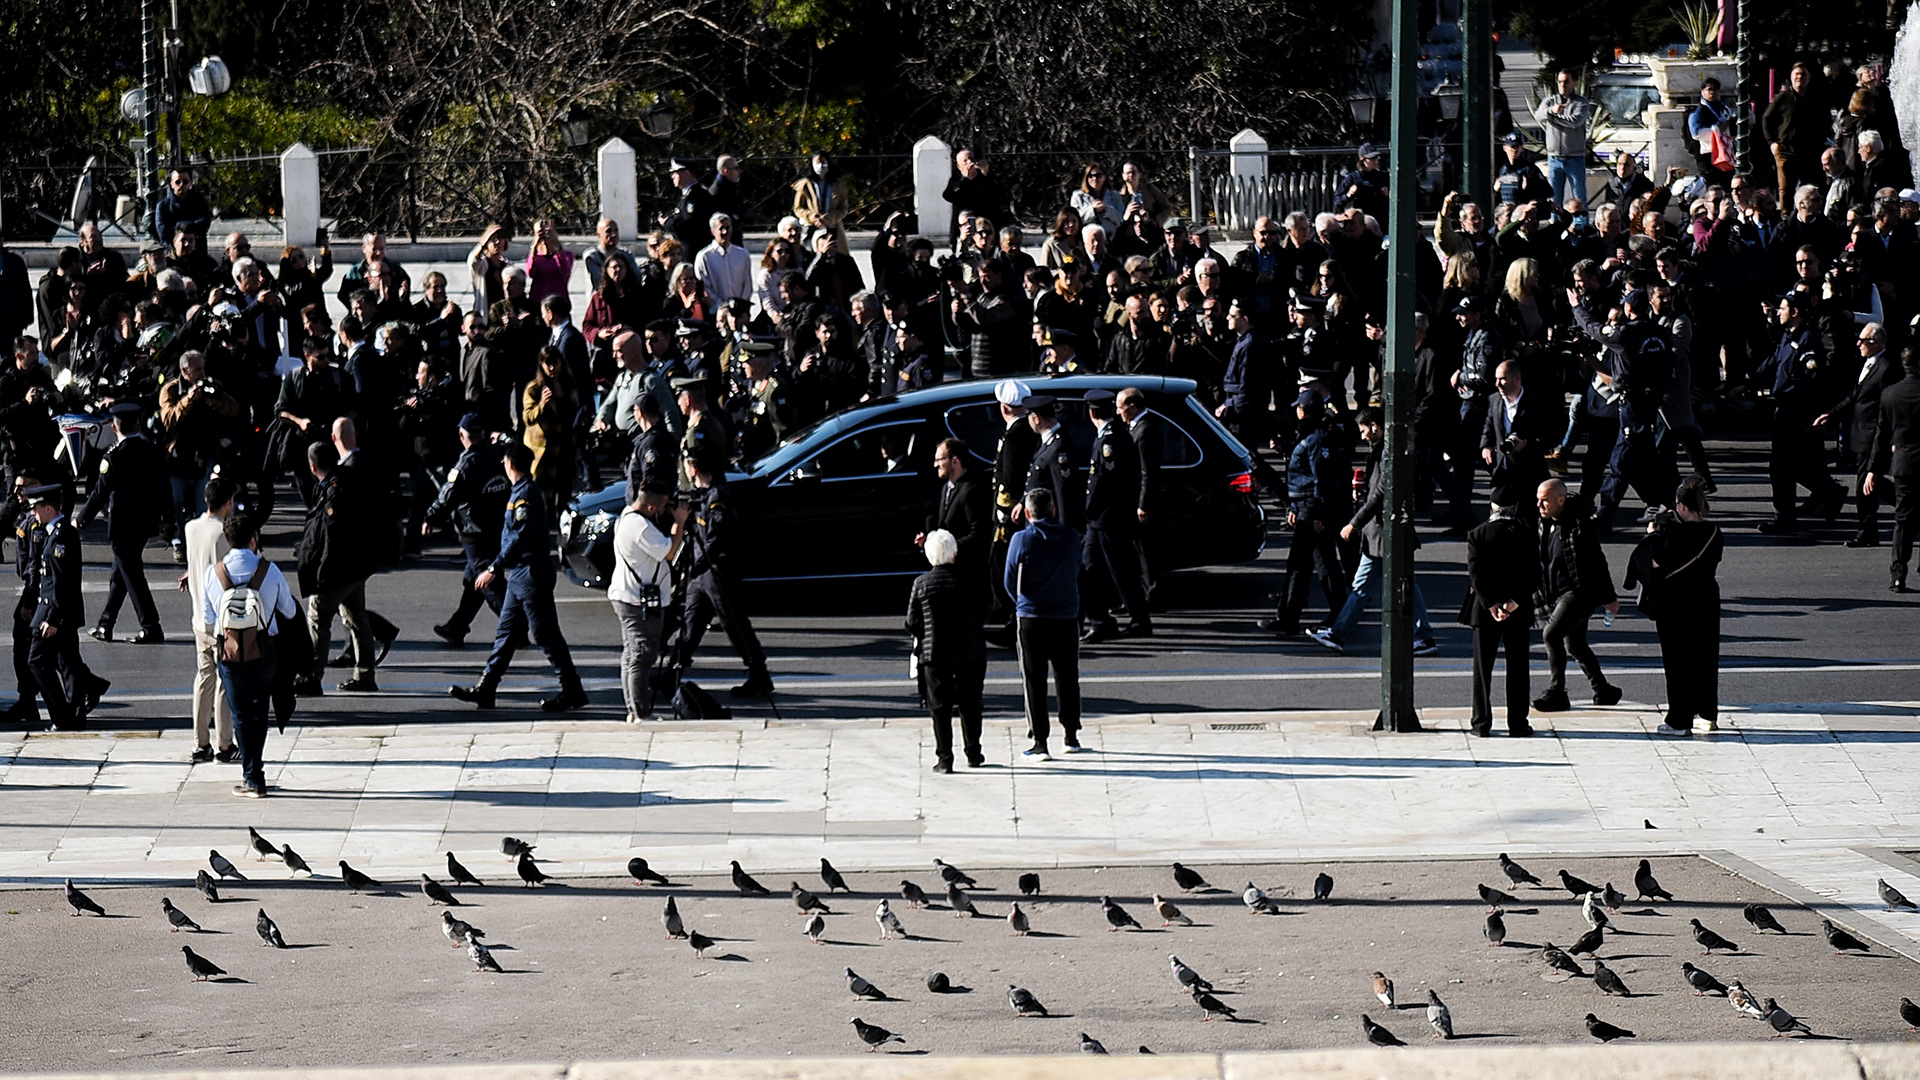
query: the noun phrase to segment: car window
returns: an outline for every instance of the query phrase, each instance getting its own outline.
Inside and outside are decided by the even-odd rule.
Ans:
[[[997,400],[957,405],[946,412],[947,427],[952,436],[961,440],[967,445],[969,455],[979,462],[991,464],[996,456],[1000,438],[1006,427]]]
[[[1148,414],[1158,419],[1160,428],[1164,433],[1161,462],[1162,468],[1185,468],[1199,464],[1203,455],[1198,443],[1176,422],[1158,410],[1149,408]]]
[[[929,426],[916,420],[866,428],[836,441],[801,466],[801,470],[827,481],[913,473],[924,470],[931,461],[932,448],[924,430]]]

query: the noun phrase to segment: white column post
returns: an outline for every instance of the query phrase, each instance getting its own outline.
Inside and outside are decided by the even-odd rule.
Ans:
[[[320,184],[317,155],[303,143],[296,142],[281,154],[282,215],[285,244],[307,246],[312,244],[321,222]]]
[[[929,135],[915,143],[912,150],[914,186],[914,206],[918,221],[918,234],[934,237],[946,237],[951,219],[952,208],[943,193],[952,174],[951,147],[937,136]]]
[[[635,150],[622,139],[615,137],[603,144],[598,151],[598,163],[601,216],[612,220],[618,224],[623,242],[639,236],[637,198],[637,158]]]
[[[1230,139],[1230,175],[1236,178],[1264,178],[1268,173],[1268,159],[1269,143],[1252,129],[1243,129]]]

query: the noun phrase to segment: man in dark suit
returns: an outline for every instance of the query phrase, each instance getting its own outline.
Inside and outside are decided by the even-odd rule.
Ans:
[[[164,452],[146,436],[141,426],[142,406],[125,401],[111,408],[113,428],[121,440],[107,453],[92,491],[74,525],[81,529],[104,508],[109,515],[109,543],[112,554],[112,575],[98,624],[88,633],[98,641],[111,640],[113,626],[123,602],[130,596],[142,630],[124,641],[143,645],[165,641],[160,618],[144,573],[143,547],[166,526],[172,526],[173,510]]]
[[[572,381],[577,399],[591,404],[594,399],[594,381],[589,350],[584,336],[570,321],[571,305],[566,293],[547,296],[541,303],[542,319],[550,331],[547,344],[559,349],[565,361],[566,370]]]
[[[1894,483],[1894,520],[1890,569],[1890,591],[1906,593],[1907,572],[1916,530],[1920,530],[1920,357],[1910,353],[1905,363],[1905,378],[1887,388],[1881,395],[1872,451],[1873,469],[1862,484],[1865,493],[1887,497],[1882,485],[1890,478]]]
[[[1550,441],[1550,427],[1560,410],[1554,402],[1526,396],[1519,362],[1505,361],[1496,368],[1496,390],[1489,396],[1481,440],[1481,456],[1490,471],[1489,484],[1492,504],[1497,507],[1529,507],[1535,488],[1549,475],[1544,456]]]
[[[1525,737],[1534,733],[1528,722],[1530,628],[1533,620],[1533,594],[1538,582],[1538,564],[1531,531],[1514,520],[1515,507],[1495,505],[1490,520],[1467,533],[1470,593],[1465,611],[1473,630],[1474,656],[1474,685],[1471,730],[1475,736],[1490,737],[1493,719],[1491,702],[1492,670],[1498,649],[1505,648],[1507,659],[1507,723],[1510,736]]]
[[[937,445],[934,458],[936,472],[943,482],[934,514],[928,518],[925,529],[915,538],[915,546],[924,546],[926,535],[942,528],[952,534],[957,544],[957,555],[953,562],[954,572],[969,582],[984,588],[988,551],[993,535],[993,527],[988,514],[988,494],[986,488],[972,478],[966,463],[966,444],[957,438],[950,438]]]
[[[1083,614],[1090,625],[1081,642],[1091,644],[1117,637],[1151,635],[1152,628],[1138,543],[1141,473],[1139,452],[1125,423],[1118,420],[1114,393],[1095,389],[1085,396],[1097,432],[1092,446],[1087,488],[1081,588]],[[1116,600],[1125,607],[1130,621],[1123,631],[1110,614]]]
[[[1881,393],[1901,378],[1902,371],[1894,356],[1887,348],[1887,334],[1881,323],[1869,322],[1861,328],[1857,341],[1861,360],[1852,385],[1845,396],[1814,421],[1815,427],[1823,427],[1836,415],[1848,416],[1848,444],[1858,457],[1857,484],[1857,532],[1845,545],[1855,548],[1879,545],[1879,510],[1881,498],[1864,490],[1866,478],[1873,470],[1872,442],[1879,417]]]
[[[1161,509],[1160,471],[1164,462],[1166,439],[1163,421],[1147,409],[1145,396],[1139,389],[1130,387],[1120,391],[1116,399],[1117,407],[1138,452],[1140,461],[1140,490],[1136,516],[1140,522],[1137,546],[1140,550],[1143,580],[1150,596],[1154,585],[1148,551],[1150,535],[1155,526],[1155,518]]]

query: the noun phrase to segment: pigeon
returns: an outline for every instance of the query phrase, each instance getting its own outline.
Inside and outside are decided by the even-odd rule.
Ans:
[[[1262,890],[1249,881],[1243,893],[1243,901],[1250,914],[1278,914],[1278,905]]]
[[[1738,979],[1731,981],[1727,994],[1729,1002],[1736,1010],[1753,1019],[1762,1020],[1766,1019],[1766,1014],[1750,991],[1745,988]]]
[[[1912,1031],[1920,1032],[1920,1007],[1906,997],[1901,997],[1899,1009],[1899,1014],[1903,1022],[1907,1023]]]
[[[1554,946],[1551,942],[1546,942],[1542,949],[1542,957],[1549,967],[1562,971],[1575,976],[1583,976],[1587,973],[1564,951]]]
[[[1325,902],[1330,900],[1334,883],[1330,875],[1323,872],[1316,876],[1313,886],[1313,900],[1317,902]]]
[[[341,860],[338,864],[343,882],[353,894],[369,890],[383,888],[383,884],[352,868],[346,861]]]
[[[1643,828],[1649,830],[1655,830],[1659,828],[1651,823],[1650,819],[1643,818]]]
[[[966,888],[976,887],[977,883],[974,878],[958,868],[937,858],[932,861],[944,881],[950,886],[956,885]]]
[[[1509,894],[1500,890],[1489,887],[1480,883],[1477,888],[1480,899],[1492,909],[1496,909],[1505,906],[1513,906],[1518,902]]]
[[[531,887],[535,885],[543,885],[550,877],[538,868],[530,851],[521,853],[516,864],[516,872],[523,882],[523,887]]]
[[[1599,892],[1599,887],[1571,874],[1563,869],[1558,872],[1564,888],[1576,899],[1582,899],[1587,893]]]
[[[1020,875],[1017,881],[1017,886],[1021,894],[1025,896],[1031,896],[1038,895],[1041,891],[1041,885],[1040,876],[1032,871]]]
[[[1176,885],[1184,891],[1189,892],[1199,889],[1210,887],[1204,878],[1197,872],[1175,861],[1172,865],[1172,872]]]
[[[194,981],[207,981],[213,977],[227,975],[226,971],[193,951],[190,946],[181,946],[190,973],[194,976]]]
[[[1017,902],[1012,904],[1006,920],[1015,936],[1027,936],[1030,931],[1030,920],[1027,914],[1021,910]]]
[[[1864,953],[1870,951],[1869,946],[1846,930],[1834,925],[1829,919],[1821,919],[1823,932],[1828,943],[1838,952],[1854,950]]]
[[[897,916],[891,909],[888,901],[883,898],[876,909],[875,918],[880,927],[882,939],[897,938],[905,938],[909,936]]]
[[[1611,924],[1598,891],[1587,893],[1582,902],[1582,916],[1591,929],[1609,928]]]
[[[936,971],[927,978],[926,984],[930,993],[943,994],[951,992],[952,986],[950,979],[945,973]]]
[[[485,937],[485,932],[457,918],[449,911],[442,911],[442,932],[453,944],[456,948],[465,945],[468,941]]]
[[[956,917],[976,917],[978,913],[969,897],[956,882],[948,885],[947,898],[948,905],[953,911]]]
[[[66,900],[73,909],[72,916],[78,916],[88,913],[104,917],[106,913],[103,908],[75,886],[69,877],[65,882],[65,892]]]
[[[1164,899],[1159,894],[1154,894],[1152,900],[1155,911],[1163,919],[1162,927],[1177,923],[1184,926],[1192,926],[1193,922],[1191,918],[1184,915],[1179,907]]]
[[[1127,912],[1119,905],[1106,896],[1101,896],[1101,903],[1103,912],[1112,932],[1118,931],[1126,928],[1141,929],[1140,924]]]
[[[170,932],[177,932],[183,929],[198,931],[202,929],[193,919],[184,912],[172,905],[168,898],[163,897],[161,901],[161,908],[171,927]]]
[[[878,1001],[887,999],[886,993],[875,986],[848,967],[845,970],[845,981],[850,992],[856,997]]]
[[[1154,1053],[1151,1049],[1144,1045],[1140,1045],[1137,1050],[1137,1053],[1141,1055],[1153,1055]]]
[[[1498,861],[1501,868],[1513,885],[1527,884],[1542,885],[1540,879],[1512,860],[1504,852],[1498,855]]]
[[[255,928],[264,945],[279,949],[287,948],[286,944],[280,930],[263,908],[257,909]]]
[[[689,931],[685,936],[690,946],[695,952],[697,957],[704,959],[704,951],[716,944],[712,939],[697,931]]]
[[[530,853],[535,849],[535,845],[531,845],[515,837],[507,836],[502,839],[500,850],[503,855],[511,861],[517,860],[521,855]]]
[[[465,867],[455,856],[452,852],[445,852],[447,872],[452,883],[463,885],[471,885],[475,887],[484,887],[484,883]]]
[[[1641,859],[1634,875],[1634,884],[1636,888],[1636,900],[1649,898],[1672,901],[1674,897],[1661,887],[1651,870],[1650,859]]]
[[[1196,971],[1179,959],[1177,955],[1170,954],[1171,969],[1174,975],[1183,988],[1190,990],[1197,988],[1204,991],[1210,991],[1214,989],[1213,985]]]
[[[868,1053],[873,1053],[881,1046],[889,1042],[906,1043],[903,1037],[880,1026],[866,1023],[857,1017],[850,1019],[860,1040],[868,1045]]]
[[[1491,947],[1499,947],[1503,945],[1506,934],[1506,929],[1502,911],[1496,908],[1487,915],[1483,933]]]
[[[249,846],[257,859],[263,860],[267,858],[281,858],[280,851],[273,845],[264,839],[253,827],[249,826],[247,831],[249,836]]]
[[[475,964],[474,972],[490,971],[496,973],[504,973],[502,968],[494,958],[486,945],[476,939],[469,939],[467,946],[468,958]]]
[[[743,869],[736,859],[731,862],[731,879],[740,896],[756,895],[761,896],[771,896],[771,891],[762,885]]]
[[[1049,1015],[1045,1006],[1029,991],[1008,983],[1008,1002],[1019,1017],[1034,1015],[1045,1016]]]
[[[1079,1048],[1082,1053],[1094,1055],[1108,1055],[1108,1051],[1101,1043],[1082,1031],[1079,1035]]]
[[[1878,895],[1885,904],[1887,911],[1893,911],[1897,909],[1914,910],[1920,910],[1916,905],[1883,879],[1876,879]]]
[[[1598,948],[1604,946],[1604,932],[1602,928],[1596,927],[1583,934],[1574,944],[1567,949],[1569,954],[1576,955],[1584,954],[1590,956],[1595,955]]]
[[[1756,932],[1770,930],[1784,935],[1787,933],[1767,906],[1756,903],[1748,903],[1743,909],[1743,917],[1754,927]]]
[[[290,844],[283,844],[280,853],[285,864],[290,872],[303,872],[312,877],[312,870],[303,858],[291,848]]]
[[[1695,941],[1703,947],[1703,955],[1709,954],[1715,949],[1724,949],[1730,952],[1738,952],[1737,945],[1704,926],[1697,918],[1690,921]]]
[[[214,873],[221,879],[232,878],[236,880],[247,880],[246,876],[242,873],[227,859],[216,850],[209,850],[209,864]]]
[[[1684,962],[1681,966],[1684,977],[1697,996],[1703,996],[1713,993],[1718,993],[1725,997],[1729,994],[1728,988],[1709,973],[1688,962]]]
[[[638,857],[630,858],[627,864],[627,870],[637,885],[650,883],[668,887],[672,884],[665,876],[655,871],[651,870],[646,859]]]
[[[1403,1042],[1389,1030],[1373,1021],[1365,1014],[1361,1014],[1363,1031],[1368,1041],[1375,1046],[1384,1047],[1405,1046]]]
[[[1393,981],[1379,971],[1374,971],[1372,975],[1372,985],[1374,996],[1384,1005],[1389,1008],[1396,1008]]]
[[[800,886],[797,881],[790,881],[790,894],[797,908],[802,912],[818,912],[824,914],[832,914],[831,910],[814,894]]]
[[[823,916],[816,912],[808,918],[803,927],[803,934],[817,944],[821,944],[821,936],[827,927]],[[882,937],[886,936],[884,931]]]
[[[1612,996],[1631,996],[1630,992],[1617,973],[1606,967],[1602,961],[1595,959],[1592,976],[1595,986],[1605,993]]]
[[[820,860],[820,875],[830,894],[836,891],[852,892],[841,873],[824,857]]]
[[[684,938],[686,933],[682,919],[678,911],[674,897],[670,895],[666,899],[661,918],[662,924],[669,938]]]
[[[204,870],[196,870],[195,887],[209,903],[218,903],[220,899],[212,876]]]
[[[1197,986],[1189,987],[1189,994],[1193,1001],[1203,1009],[1204,1021],[1210,1021],[1217,1016],[1225,1017],[1231,1020],[1236,1014],[1236,1010],[1220,1001],[1210,993]]]
[[[1774,1038],[1798,1032],[1810,1035],[1814,1034],[1808,1026],[1778,1004],[1775,999],[1769,997],[1761,1004],[1767,1021],[1776,1033]]]
[[[429,901],[430,906],[434,904],[441,904],[447,906],[460,906],[460,901],[451,894],[446,888],[426,874],[421,873],[421,891]]]
[[[1429,1024],[1440,1038],[1451,1040],[1454,1036],[1450,1011],[1434,990],[1429,989],[1426,1013]]]
[[[923,889],[911,881],[903,879],[900,884],[901,897],[908,902],[911,908],[925,908],[929,906],[929,901]]]
[[[1584,1019],[1588,1033],[1604,1044],[1620,1038],[1636,1038],[1635,1032],[1599,1020],[1593,1013],[1587,1013]]]
[[[1613,886],[1610,881],[1605,884],[1601,894],[1601,901],[1609,911],[1618,912],[1627,901],[1627,897]]]

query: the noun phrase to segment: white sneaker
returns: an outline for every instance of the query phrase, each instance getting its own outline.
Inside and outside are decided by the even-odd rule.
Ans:
[[[1342,644],[1333,637],[1331,629],[1327,627],[1308,631],[1306,636],[1311,640],[1329,649],[1337,654],[1344,654],[1344,648]]]
[[[1691,729],[1677,728],[1665,723],[1663,723],[1656,728],[1654,734],[1671,737],[1688,737],[1692,734]]]

